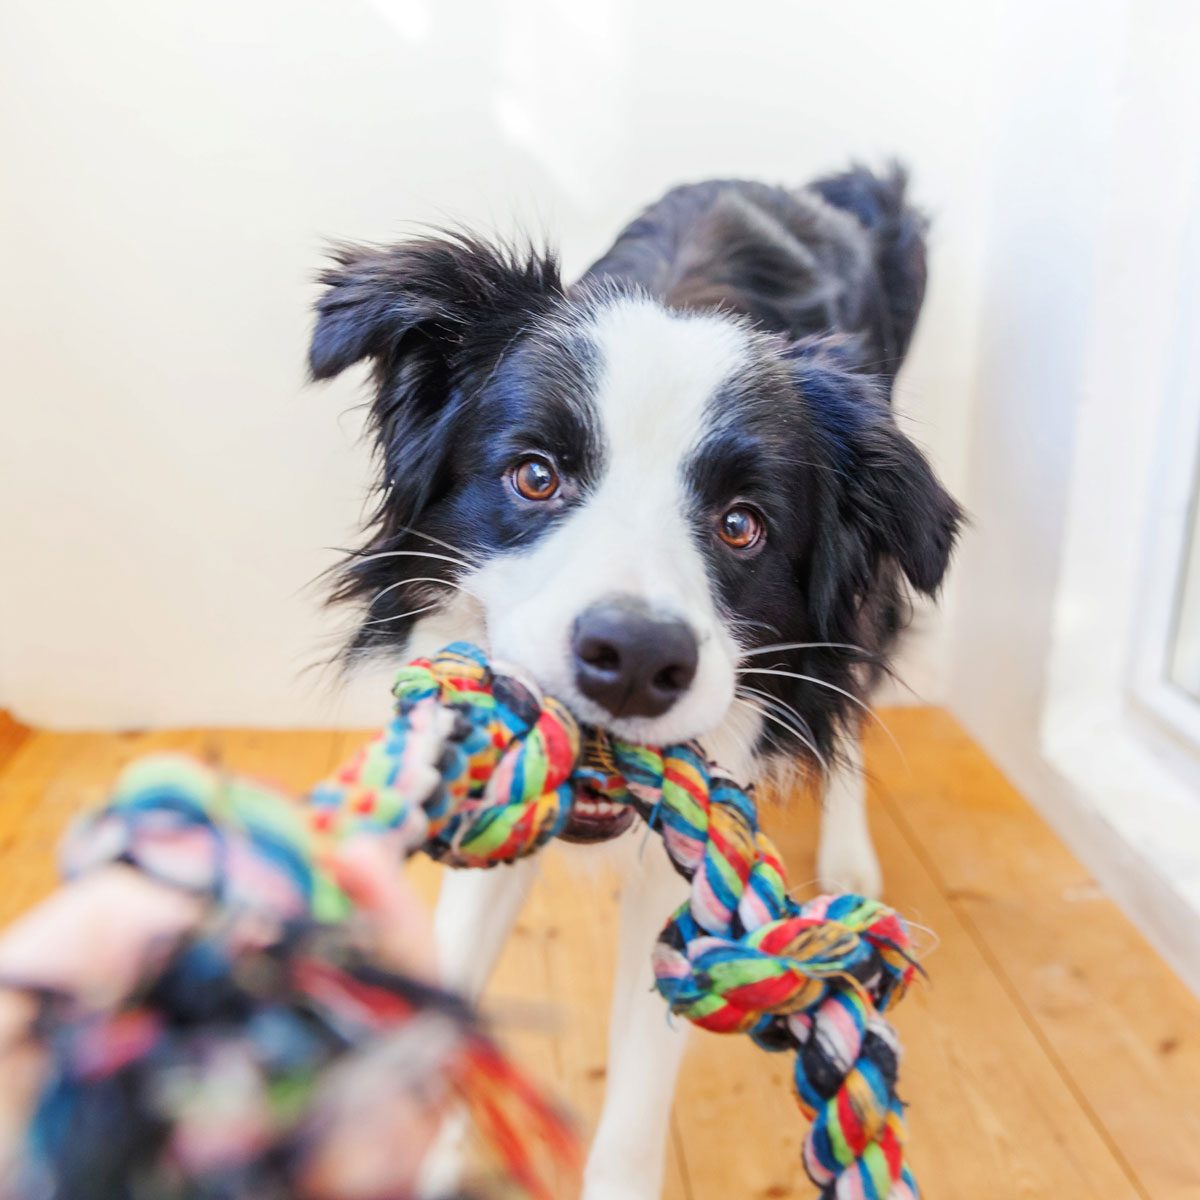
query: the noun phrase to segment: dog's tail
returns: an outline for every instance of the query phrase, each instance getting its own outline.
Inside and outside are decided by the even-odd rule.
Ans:
[[[907,171],[897,162],[879,175],[858,164],[840,174],[816,181],[808,186],[832,206],[851,213],[872,234],[875,245],[875,260],[886,309],[881,316],[880,342],[889,360],[880,366],[893,376],[903,362],[917,322],[926,287],[926,243],[927,219],[907,201]]]

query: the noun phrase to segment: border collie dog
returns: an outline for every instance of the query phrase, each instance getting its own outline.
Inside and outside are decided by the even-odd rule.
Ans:
[[[365,543],[342,564],[334,599],[356,603],[363,613],[347,655],[427,653],[454,639],[473,639],[566,702],[579,718],[636,741],[663,744],[697,737],[724,772],[744,782],[796,765],[821,779],[826,798],[818,867],[823,885],[876,893],[881,879],[866,824],[857,732],[866,698],[907,618],[909,593],[936,594],[948,565],[961,512],[890,412],[890,392],[915,326],[925,287],[924,220],[906,203],[904,174],[853,170],[795,190],[731,180],[677,187],[635,220],[574,286],[563,285],[554,255],[451,234],[384,247],[340,247],[323,276],[310,359],[313,377],[328,379],[363,359],[373,366],[372,428],[383,478]],[[651,987],[650,950],[661,923],[686,892],[661,854],[627,855],[606,1103],[584,1179],[585,1200],[653,1200],[660,1192],[668,1116],[683,1036],[671,1028]],[[448,981],[477,994],[536,874],[537,863],[448,875],[435,920]],[[582,843],[613,839],[635,820],[629,811],[582,799],[565,836]]]

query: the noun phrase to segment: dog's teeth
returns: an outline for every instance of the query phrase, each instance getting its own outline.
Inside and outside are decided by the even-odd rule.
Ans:
[[[600,819],[612,818],[620,814],[621,806],[607,800],[592,798],[578,798],[575,803],[575,810],[578,815],[585,818]]]

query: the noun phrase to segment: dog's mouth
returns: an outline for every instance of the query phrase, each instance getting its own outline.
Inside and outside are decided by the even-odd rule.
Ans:
[[[594,731],[585,731],[580,766],[575,785],[575,796],[568,822],[560,836],[565,840],[577,843],[594,843],[608,841],[625,832],[635,820],[635,811],[631,803],[615,803],[608,798],[619,778],[610,740]]]
[[[567,825],[560,835],[563,840],[575,843],[596,843],[610,840],[625,832],[632,825],[636,814],[630,804],[614,804],[586,785],[579,785],[577,789],[575,798]]]

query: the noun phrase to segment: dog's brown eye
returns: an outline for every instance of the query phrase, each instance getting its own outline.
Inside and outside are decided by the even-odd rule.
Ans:
[[[743,505],[737,505],[727,510],[721,517],[718,524],[718,534],[726,544],[736,549],[743,550],[749,549],[758,544],[764,535],[765,527],[761,517],[752,509]]]
[[[523,498],[533,501],[543,501],[551,499],[559,490],[559,477],[552,465],[541,457],[531,457],[520,462],[512,473],[511,477],[514,488]]]

